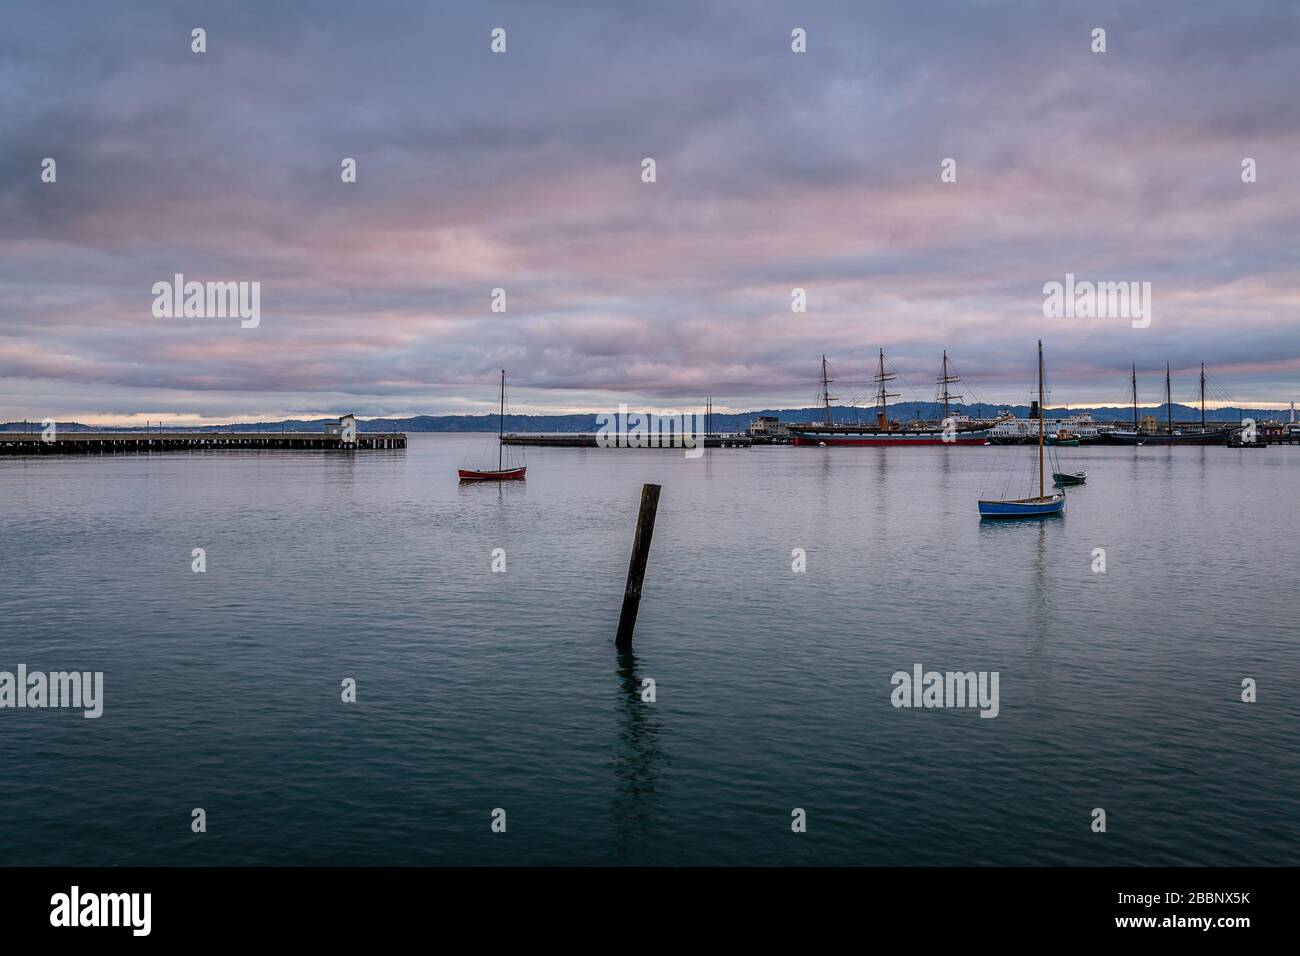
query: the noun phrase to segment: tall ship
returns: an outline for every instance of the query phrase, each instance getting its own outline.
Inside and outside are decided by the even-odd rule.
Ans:
[[[899,397],[899,393],[889,392],[890,383],[897,379],[897,374],[886,369],[884,352],[880,349],[878,369],[874,377],[876,407],[875,424],[835,423],[832,418],[826,357],[822,356],[822,384],[821,397],[825,412],[823,423],[792,424],[788,428],[792,444],[808,446],[900,446],[927,445],[986,445],[988,441],[990,428],[965,416],[950,416],[950,402],[962,397],[950,392],[949,386],[959,381],[958,376],[951,374],[946,350],[943,355],[942,371],[936,383],[941,389],[938,399],[943,405],[944,419],[949,425],[921,422],[904,425],[889,417],[889,399]]]
[[[1200,384],[1200,427],[1176,428],[1173,418],[1173,405],[1171,395],[1171,376],[1168,362],[1166,372],[1166,423],[1163,430],[1152,420],[1145,429],[1139,419],[1136,368],[1134,363],[1132,371],[1132,393],[1133,429],[1113,429],[1106,434],[1109,440],[1129,445],[1212,445],[1225,444],[1238,426],[1211,428],[1206,424],[1205,397],[1206,378],[1204,364],[1201,365]]]

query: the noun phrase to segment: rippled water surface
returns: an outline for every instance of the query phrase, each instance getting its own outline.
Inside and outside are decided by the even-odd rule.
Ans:
[[[526,484],[459,487],[454,468],[485,456],[490,436],[413,435],[408,450],[355,453],[222,452],[0,460],[0,670],[103,670],[105,714],[95,721],[68,710],[0,710],[0,845],[3,864],[743,864],[1300,864],[1298,448],[1071,449],[1067,465],[1090,472],[1061,519],[1029,524],[981,525],[975,508],[1026,450],[991,448],[717,450],[694,462],[672,451],[532,449]],[[891,674],[919,663],[927,669],[999,671],[1001,713],[891,707]],[[613,644],[641,484],[664,485],[633,656],[620,658]],[[208,833],[190,832],[193,807],[207,810]],[[1106,808],[1107,833],[1090,832],[1092,808]],[[341,702],[340,681],[356,678],[358,702]],[[1245,677],[1258,681],[1258,703],[1240,701]],[[807,810],[807,833],[790,832],[794,807]],[[207,573],[191,572],[193,548],[207,549]],[[507,833],[491,833],[491,811],[507,810]],[[792,549],[806,549],[807,573],[792,573]],[[506,572],[490,571],[494,548],[505,549]],[[1093,573],[1094,548],[1105,548],[1107,572]],[[656,681],[656,702],[640,700],[645,677]]]

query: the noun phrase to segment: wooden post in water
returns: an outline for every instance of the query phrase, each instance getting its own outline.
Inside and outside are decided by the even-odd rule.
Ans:
[[[661,485],[646,483],[643,487],[624,598],[616,638],[616,648],[621,651],[628,650],[631,646],[641,596],[643,580],[653,533]]]

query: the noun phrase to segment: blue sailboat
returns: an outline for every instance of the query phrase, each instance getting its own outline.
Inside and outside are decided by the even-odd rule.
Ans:
[[[1039,431],[1038,454],[1038,497],[1003,500],[981,499],[978,503],[981,518],[998,519],[1033,518],[1046,517],[1062,513],[1065,506],[1065,495],[1062,490],[1049,495],[1045,493],[1044,470],[1044,447],[1045,441],[1043,411],[1044,394],[1042,342],[1038,340],[1038,415]]]

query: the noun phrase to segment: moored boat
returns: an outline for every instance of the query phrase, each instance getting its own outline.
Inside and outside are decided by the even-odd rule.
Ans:
[[[523,467],[482,471],[463,469],[457,470],[460,481],[489,481],[520,480],[525,479],[526,466]]]
[[[902,427],[893,422],[891,427],[882,428],[863,425],[807,425],[789,426],[793,445],[848,446],[976,445],[988,444],[988,428],[975,427],[947,432],[941,427]]]
[[[1086,482],[1087,476],[1087,472],[1078,472],[1070,473],[1056,472],[1053,476],[1055,484],[1062,486],[1069,485],[1078,485]]]
[[[944,410],[943,424],[919,423],[905,426],[888,418],[888,400],[900,394],[888,392],[888,383],[896,379],[896,373],[886,370],[884,353],[882,348],[879,354],[879,367],[874,379],[876,386],[876,424],[833,423],[830,409],[829,380],[825,355],[822,359],[822,400],[825,405],[825,420],[821,423],[798,424],[788,426],[792,444],[806,446],[909,446],[932,445],[984,445],[989,443],[990,428],[963,416],[955,417],[949,415],[951,401],[962,397],[949,392],[948,386],[959,380],[955,374],[950,374],[947,353],[944,351],[942,371],[937,383],[943,388],[939,398]]]
[[[1221,445],[1227,443],[1235,427],[1202,431],[1192,431],[1175,430],[1171,432],[1149,433],[1127,430],[1112,430],[1107,434],[1110,439],[1126,445]]]
[[[1064,510],[1065,495],[1057,493],[1040,497],[1014,500],[980,500],[979,505],[981,518],[1018,518],[1043,517],[1058,514]]]
[[[498,469],[457,469],[460,482],[472,482],[526,480],[526,466],[506,466],[504,459],[504,440],[505,369],[501,369],[498,447]]]
[[[1037,418],[1018,419],[1013,417],[1009,411],[1004,411],[990,429],[989,442],[994,445],[1036,444],[1037,440]],[[1098,441],[1101,437],[1101,432],[1090,413],[1082,412],[1060,419],[1045,419],[1045,427],[1051,435],[1065,429],[1081,445]]]
[[[1016,499],[982,499],[977,502],[981,519],[1004,519],[1049,517],[1063,512],[1066,500],[1063,491],[1048,495],[1045,490],[1044,473],[1044,455],[1045,439],[1043,419],[1044,390],[1042,344],[1040,339],[1038,345],[1038,399],[1037,403],[1038,421],[1038,496]]]
[[[1107,433],[1107,440],[1128,445],[1219,445],[1227,443],[1237,427],[1233,426],[1212,428],[1207,425],[1205,403],[1206,377],[1204,364],[1201,365],[1200,382],[1200,427],[1176,428],[1173,418],[1173,410],[1170,367],[1167,362],[1165,395],[1166,423],[1163,432],[1156,426],[1153,418],[1148,419],[1150,429],[1144,431],[1139,422],[1136,365],[1132,369],[1132,391],[1133,425],[1132,429],[1115,429]]]

